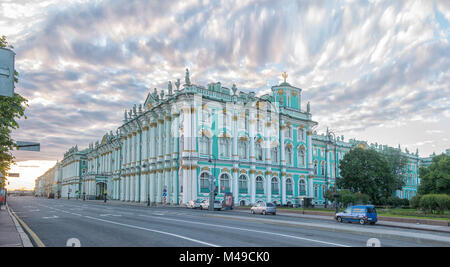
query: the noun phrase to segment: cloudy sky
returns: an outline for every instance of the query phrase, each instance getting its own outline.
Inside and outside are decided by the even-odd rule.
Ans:
[[[319,122],[318,133],[324,131],[327,126],[347,139],[354,138],[405,148],[414,151],[418,148],[420,156],[427,156],[433,152],[440,153],[450,146],[450,1],[427,0],[421,1],[245,1],[193,1],[73,0],[69,1],[47,0],[0,0],[0,34],[5,34],[16,52],[16,68],[20,74],[16,91],[28,99],[27,119],[20,122],[21,128],[13,133],[16,140],[41,142],[41,152],[14,152],[17,160],[61,160],[64,152],[76,143],[81,149],[121,125],[124,110],[143,102],[150,88],[166,88],[169,80],[183,79],[185,67],[189,68],[192,82],[202,85],[219,81],[228,88],[235,82],[240,90],[253,90],[261,94],[280,81],[282,71],[289,73],[288,82],[303,89],[304,108],[309,100],[314,121]]]

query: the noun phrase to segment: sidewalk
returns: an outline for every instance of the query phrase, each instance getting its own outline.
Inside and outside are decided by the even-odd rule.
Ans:
[[[22,242],[21,236],[11,215],[7,208],[7,206],[3,205],[0,211],[0,247],[22,247],[24,246]]]

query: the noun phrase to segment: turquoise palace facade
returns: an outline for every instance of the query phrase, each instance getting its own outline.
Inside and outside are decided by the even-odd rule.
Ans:
[[[235,205],[247,205],[262,201],[284,204],[293,203],[295,198],[310,197],[317,206],[325,203],[324,192],[334,185],[339,176],[339,162],[350,149],[358,147],[382,150],[389,147],[351,139],[347,141],[331,132],[319,134],[313,129],[319,124],[313,120],[309,102],[302,106],[302,90],[286,82],[287,74],[283,74],[284,82],[271,88],[271,93],[259,96],[252,92],[239,91],[234,83],[232,88],[223,87],[220,82],[209,84],[205,87],[191,83],[187,69],[183,86],[178,78],[174,85],[169,81],[167,90],[149,92],[144,103],[125,111],[122,126],[105,134],[102,139],[90,144],[86,149],[80,151],[76,145],[69,149],[57,166],[55,181],[59,185],[61,197],[84,196],[89,199],[101,199],[106,191],[109,198],[122,201],[176,204],[183,204],[192,199],[207,199],[209,194],[209,177],[214,176],[218,191],[217,199],[223,199],[224,192],[233,192]],[[395,194],[400,197],[409,199],[416,194],[420,179],[418,175],[419,154],[406,152],[401,152],[410,160],[404,173],[406,186]]]

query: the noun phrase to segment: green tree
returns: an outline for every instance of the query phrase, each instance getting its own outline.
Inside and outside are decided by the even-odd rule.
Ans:
[[[383,149],[383,150],[379,152],[385,158],[389,165],[392,172],[396,178],[395,180],[398,184],[397,187],[400,188],[404,186],[404,176],[405,169],[408,163],[408,158],[401,152],[400,148],[397,149],[389,147],[387,149]]]
[[[339,188],[348,189],[352,192],[359,192],[368,195],[374,204],[382,204],[381,201],[393,195],[396,189],[401,189],[402,184],[392,172],[391,166],[383,156],[375,150],[371,149],[355,148],[346,154],[340,164],[341,174],[342,178],[338,180]]]
[[[0,172],[4,178],[9,170],[10,166],[14,161],[14,157],[11,152],[15,146],[15,142],[11,137],[11,131],[20,127],[17,120],[23,117],[26,118],[24,114],[27,104],[27,100],[23,97],[16,93],[15,93],[13,97],[0,96]],[[8,44],[6,38],[3,34],[0,38],[0,47],[12,49],[12,45]],[[14,71],[14,82],[18,84],[18,72]],[[5,179],[1,179],[0,182],[0,188],[5,187]]]
[[[419,170],[419,175],[421,178],[421,182],[418,189],[419,193],[423,195],[428,194],[445,194],[450,195],[450,155],[443,154],[433,157],[432,164],[428,167],[421,167]]]

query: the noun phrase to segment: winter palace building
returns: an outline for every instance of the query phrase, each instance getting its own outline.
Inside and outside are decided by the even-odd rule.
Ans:
[[[125,112],[122,125],[113,131],[105,134],[102,139],[90,144],[87,149],[79,150],[76,145],[66,152],[62,161],[57,164],[55,174],[55,186],[62,197],[84,196],[89,199],[102,198],[105,191],[109,198],[125,201],[176,204],[182,204],[194,199],[207,199],[209,194],[209,177],[213,176],[218,187],[217,199],[222,199],[226,191],[233,194],[235,205],[246,205],[262,201],[284,204],[292,203],[296,197],[313,197],[314,204],[324,204],[324,191],[334,185],[337,176],[339,180],[339,162],[351,148],[360,147],[384,150],[386,146],[354,140],[345,141],[343,136],[336,136],[331,132],[320,135],[313,130],[319,124],[313,120],[309,102],[304,109],[302,103],[302,90],[286,82],[287,74],[283,74],[284,82],[271,88],[271,93],[257,97],[254,92],[239,91],[234,84],[231,89],[223,86],[219,82],[209,84],[205,87],[191,83],[187,69],[183,85],[178,78],[173,87],[170,81],[167,90],[149,92],[144,103]],[[406,152],[402,152],[409,160],[405,176],[406,186],[397,192],[398,197],[409,198],[415,195],[420,181],[418,177],[419,154]]]

